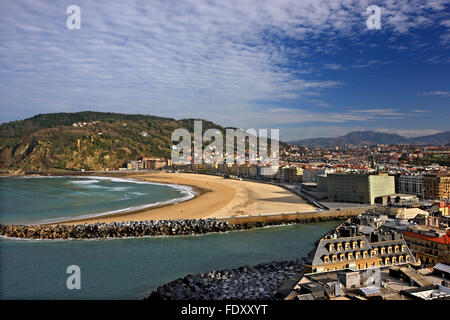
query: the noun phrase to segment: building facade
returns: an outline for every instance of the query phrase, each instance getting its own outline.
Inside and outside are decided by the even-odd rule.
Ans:
[[[424,175],[423,180],[423,194],[425,199],[429,199],[440,200],[450,199],[450,176],[446,175]]]
[[[351,174],[327,174],[327,190],[329,201],[356,203],[367,204],[374,204],[377,197],[393,194],[395,193],[395,182],[393,176],[383,175]]]
[[[383,267],[395,265],[400,265],[415,262],[415,258],[406,244],[405,240],[401,239],[377,242],[370,242],[368,238],[364,235],[349,237],[342,237],[331,239],[321,239],[313,254],[304,265],[305,273],[316,273],[347,269],[354,270],[363,270],[375,267]]]
[[[420,259],[423,264],[435,264],[439,263],[450,264],[450,229],[444,230],[437,227],[439,224],[438,218],[434,217],[429,217],[427,220],[427,225],[410,226],[403,234],[404,239],[406,240],[417,259]]]
[[[400,175],[398,181],[399,187],[398,189],[399,193],[408,194],[412,194],[416,195],[420,197],[423,197],[423,175]]]

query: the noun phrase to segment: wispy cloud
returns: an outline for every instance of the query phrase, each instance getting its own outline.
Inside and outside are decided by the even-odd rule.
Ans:
[[[427,92],[419,93],[418,96],[437,96],[448,97],[450,96],[450,92],[448,91],[431,91]]]
[[[336,39],[359,40],[369,34],[365,24],[367,17],[366,9],[373,1],[284,0],[280,1],[252,0],[208,1],[204,0],[128,2],[78,0],[82,15],[82,30],[68,30],[65,25],[67,1],[53,2],[38,0],[2,1],[0,13],[0,92],[2,98],[2,117],[9,119],[44,112],[73,111],[91,109],[106,111],[153,114],[174,117],[202,117],[227,125],[256,126],[260,124],[277,126],[284,123],[370,121],[386,117],[405,117],[400,112],[385,109],[378,112],[349,110],[321,113],[297,107],[311,102],[317,106],[329,106],[333,103],[310,98],[322,95],[325,91],[346,86],[345,81],[311,71],[309,62],[317,56],[334,53],[336,49]],[[382,2],[383,31],[406,35],[412,27],[426,27],[433,24],[447,26],[442,14],[447,1],[403,0]],[[392,62],[367,58],[357,61],[353,67],[360,69]],[[279,105],[290,105],[290,101],[298,101],[296,108],[274,112]],[[340,63],[329,63],[322,67],[334,70],[346,69]],[[320,38],[327,39],[324,45],[315,45]]]

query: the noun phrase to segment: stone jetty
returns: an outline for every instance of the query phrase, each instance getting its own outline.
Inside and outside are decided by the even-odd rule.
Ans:
[[[282,219],[274,221],[265,221],[234,223],[221,219],[216,219],[212,218],[202,219],[164,220],[135,221],[125,222],[102,223],[71,225],[6,225],[0,224],[0,236],[12,238],[37,239],[74,239],[117,238],[151,236],[172,236],[197,235],[215,232],[225,232],[235,230],[243,230],[271,226],[298,223],[311,223],[334,220],[343,220],[346,216],[338,216],[328,217],[310,217],[306,219]]]
[[[202,273],[195,275],[187,275],[186,277],[178,279],[158,287],[147,299],[151,301],[154,300],[269,300],[277,298],[278,289],[284,281],[290,278],[297,278],[303,272],[302,259],[278,262],[265,263],[250,267],[246,266],[230,270],[212,271],[206,274]]]
[[[106,238],[118,238],[129,237],[152,236],[189,235],[210,233],[211,232],[225,232],[233,229],[229,223],[213,219],[188,219],[186,220],[161,220],[139,221],[124,222],[102,223],[74,225],[56,225],[52,226],[42,225],[0,225],[0,236],[15,238],[40,239],[83,239]]]
[[[293,219],[285,219],[261,221],[238,221],[229,222],[223,219],[208,218],[204,219],[162,220],[137,221],[70,225],[6,225],[0,224],[0,236],[12,238],[37,239],[74,239],[117,238],[151,236],[172,236],[197,235],[215,232],[225,232],[235,230],[243,230],[271,226],[298,223],[311,223],[334,220],[344,220],[346,216],[326,216],[322,217],[313,217]]]

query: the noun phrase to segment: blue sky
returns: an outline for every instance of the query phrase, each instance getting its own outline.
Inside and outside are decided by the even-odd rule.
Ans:
[[[39,113],[89,110],[149,114],[179,118],[204,118],[223,125],[245,128],[280,128],[281,140],[341,135],[354,130],[372,130],[402,134],[409,137],[450,130],[450,1],[430,0],[351,1],[347,0],[322,1],[318,0],[266,1],[247,0],[207,1],[198,0],[182,1],[41,1],[2,0],[0,4],[0,122],[23,119]],[[76,3],[81,9],[81,30],[66,29],[66,7]],[[381,30],[368,30],[366,8],[373,4],[381,7]]]

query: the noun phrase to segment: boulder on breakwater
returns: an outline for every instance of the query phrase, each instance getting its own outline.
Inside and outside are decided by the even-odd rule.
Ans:
[[[268,300],[277,298],[278,289],[285,280],[291,278],[299,278],[299,274],[303,273],[302,259],[296,259],[298,260],[264,263],[251,267],[245,266],[230,270],[212,271],[206,274],[188,275],[186,277],[178,279],[158,287],[147,299],[151,301],[156,300]]]
[[[126,222],[101,223],[73,225],[6,225],[0,224],[0,236],[14,238],[39,239],[83,239],[136,237],[147,236],[195,235],[216,232],[225,232],[235,230],[243,230],[271,226],[298,223],[310,223],[334,220],[344,220],[347,216],[325,216],[323,217],[314,217],[291,219],[285,219],[261,221],[242,221],[240,224],[236,218],[232,223],[223,219],[216,219],[212,218],[202,219],[164,220],[132,221]]]
[[[73,225],[56,225],[52,226],[42,225],[0,225],[0,236],[15,238],[40,239],[83,239],[106,238],[112,238],[152,236],[186,235],[203,234],[213,232],[225,232],[233,229],[229,223],[213,219],[188,219],[186,220],[161,220],[139,221],[104,223]]]

